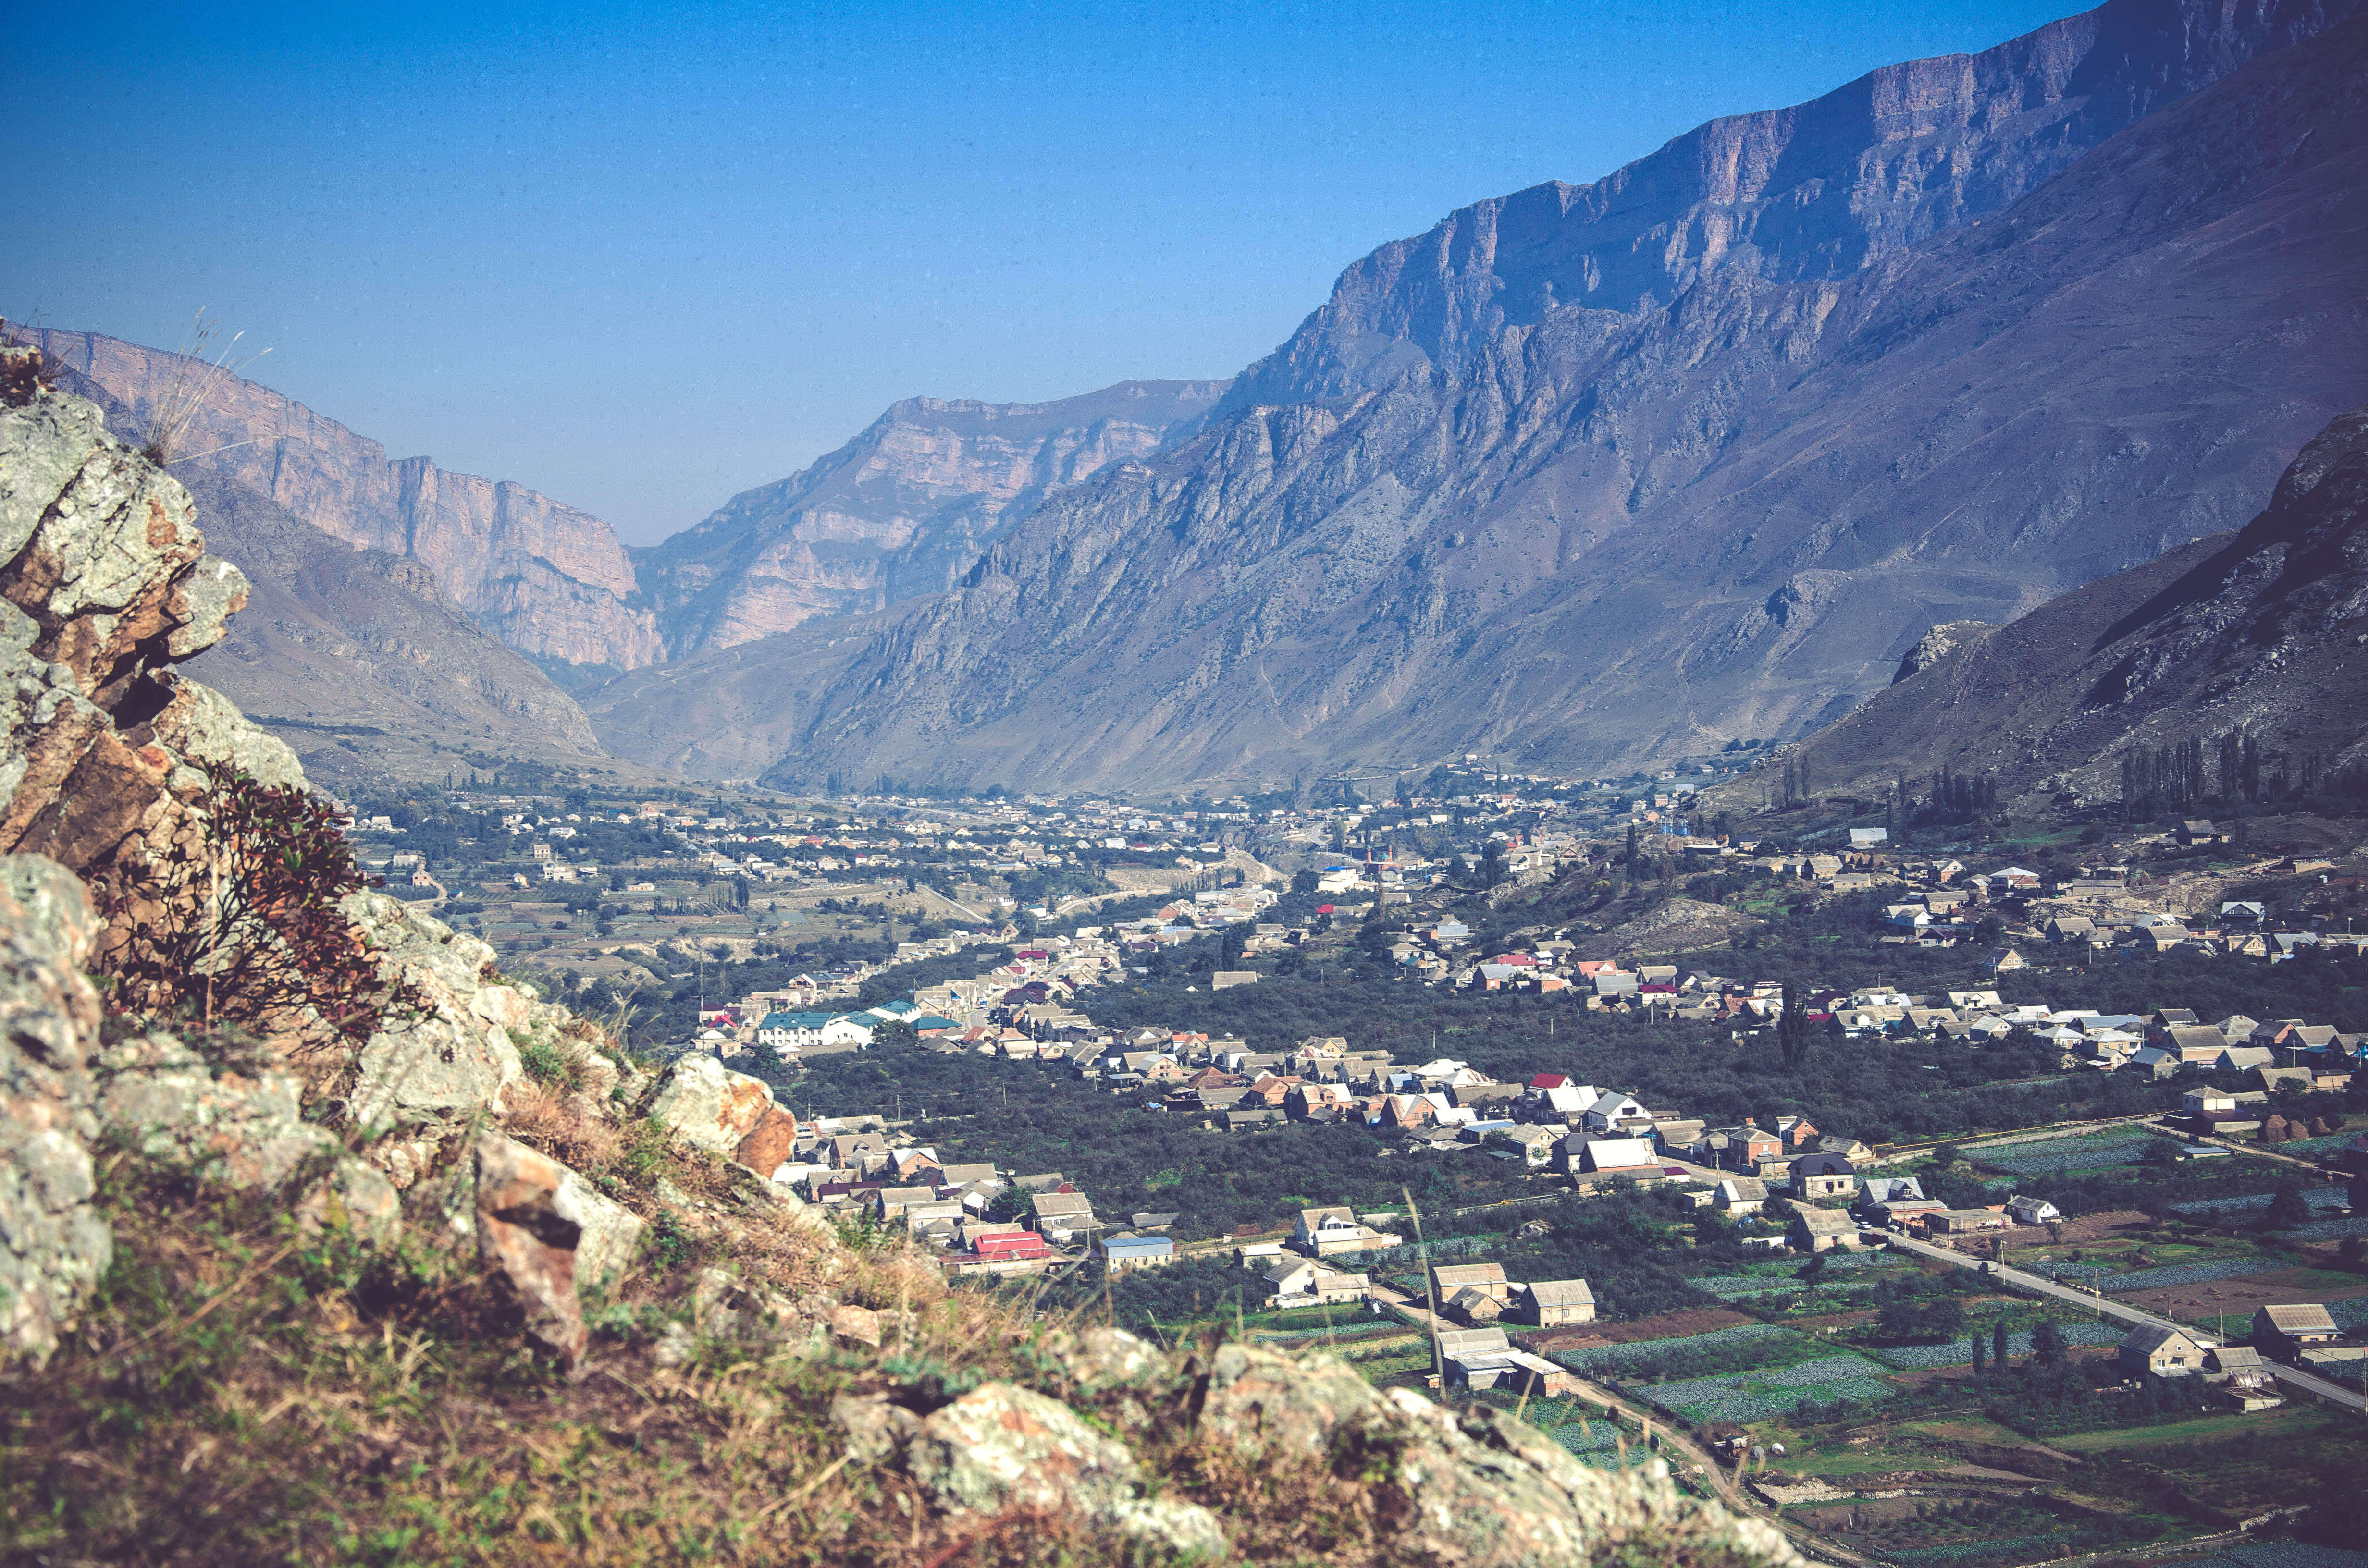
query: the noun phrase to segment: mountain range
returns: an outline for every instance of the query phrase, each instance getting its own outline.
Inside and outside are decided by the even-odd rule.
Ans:
[[[209,407],[190,459],[338,540],[422,563],[451,607],[561,676],[609,753],[666,770],[810,786],[830,773],[1044,787],[1280,781],[1326,770],[1419,768],[1463,752],[1535,770],[1607,773],[1824,728],[1875,691],[1936,625],[1998,622],[2252,517],[2305,438],[2368,397],[2368,28],[2356,0],[2116,0],[1988,51],[1889,67],[1796,108],[1713,121],[1592,185],[1550,184],[1467,208],[1356,263],[1285,345],[1228,382],[1134,382],[1043,405],[909,400],[803,473],[741,495],[653,551],[627,551],[606,524],[528,491],[404,460],[251,382]],[[173,358],[79,334],[45,334],[43,345],[139,415]]]

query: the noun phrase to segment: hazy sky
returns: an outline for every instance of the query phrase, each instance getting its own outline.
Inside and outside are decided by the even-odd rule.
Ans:
[[[1707,118],[1805,99],[1890,61],[1987,47],[2076,7],[2035,0],[1725,0],[1710,4],[1390,5],[509,7],[27,7],[5,34],[21,93],[7,135],[11,219],[0,231],[0,314],[177,347],[198,306],[271,353],[256,377],[404,454],[527,484],[612,519],[630,541],[651,542],[843,442],[896,398],[920,393],[1019,401],[1062,397],[1131,377],[1224,377],[1269,349],[1323,300],[1337,271],[1380,242],[1423,231],[1452,208],[1554,178],[1591,180]]]

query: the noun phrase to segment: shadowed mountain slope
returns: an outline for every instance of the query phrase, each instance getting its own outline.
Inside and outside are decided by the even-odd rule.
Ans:
[[[609,744],[647,761],[696,756],[762,715],[768,738],[796,730],[772,778],[811,782],[827,770],[1042,785],[1256,782],[1350,762],[1416,767],[1469,750],[1543,770],[1609,770],[1817,726],[1878,688],[1932,625],[1999,620],[2253,514],[2296,448],[2368,393],[2368,28],[2348,21],[2180,97],[2176,90],[2317,27],[2343,7],[2118,4],[1987,55],[2025,68],[1950,66],[1948,167],[2021,170],[1954,186],[1949,203],[1888,208],[1902,138],[1767,154],[1775,168],[1862,170],[1861,250],[1826,249],[1837,277],[1804,276],[1805,252],[1761,244],[1671,266],[1672,298],[1597,293],[1634,309],[1542,303],[1532,318],[1463,325],[1398,268],[1389,312],[1360,305],[1370,259],[1294,343],[1361,332],[1355,377],[1255,369],[1233,396],[1279,387],[1304,401],[1236,407],[1178,445],[1054,496],[994,542],[960,588],[883,619],[837,622],[831,638],[751,644],[711,687],[704,659],[636,676],[586,702]],[[1564,202],[1582,241],[1614,187],[1643,201],[1648,161]],[[1702,210],[1691,186],[1661,209],[1680,228]],[[2169,104],[2107,139],[2115,118]]]
[[[2146,565],[2087,585],[1994,631],[1959,637],[1955,647],[1796,748],[1818,791],[1881,790],[1902,772],[1916,779],[1943,765],[1963,775],[1998,770],[2000,800],[2067,790],[2091,800],[2115,798],[2120,757],[2130,748],[2248,732],[2273,763],[2317,755],[2328,767],[2362,760],[2368,730],[2368,408],[2340,415],[2295,458],[2266,509],[2240,530],[2192,542]],[[1757,788],[1748,778],[1722,790],[1739,801]]]

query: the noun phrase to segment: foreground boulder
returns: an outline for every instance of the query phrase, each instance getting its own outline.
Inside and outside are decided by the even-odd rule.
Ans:
[[[521,1308],[528,1334],[573,1370],[579,1368],[590,1340],[578,1299],[584,1288],[612,1283],[631,1261],[643,1225],[639,1218],[597,1192],[575,1171],[523,1145],[493,1133],[480,1137],[474,1148],[475,1228],[481,1262]]]
[[[92,1061],[100,1013],[98,995],[83,973],[98,926],[81,882],[66,869],[37,856],[0,857],[0,1351],[45,1359],[112,1257],[110,1233],[91,1205],[96,1189],[89,1143],[97,1128]]]
[[[726,1069],[716,1059],[700,1053],[678,1058],[663,1077],[650,1113],[689,1146],[735,1161],[769,1177],[793,1149],[797,1133],[796,1119],[777,1106],[770,1086],[759,1079]]]

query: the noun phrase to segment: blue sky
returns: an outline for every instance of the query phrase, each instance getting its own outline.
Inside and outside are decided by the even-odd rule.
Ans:
[[[0,313],[176,347],[199,305],[269,355],[257,377],[404,455],[525,483],[612,519],[632,542],[651,542],[835,447],[907,394],[1047,400],[1134,377],[1229,375],[1286,336],[1350,260],[1465,203],[1548,180],[1591,180],[1707,118],[1798,102],[1891,61],[1987,47],[2075,8],[2060,0],[1768,0],[1661,5],[1528,5],[510,7],[28,8],[12,21],[9,53],[37,90],[10,128],[13,221],[0,231]]]

